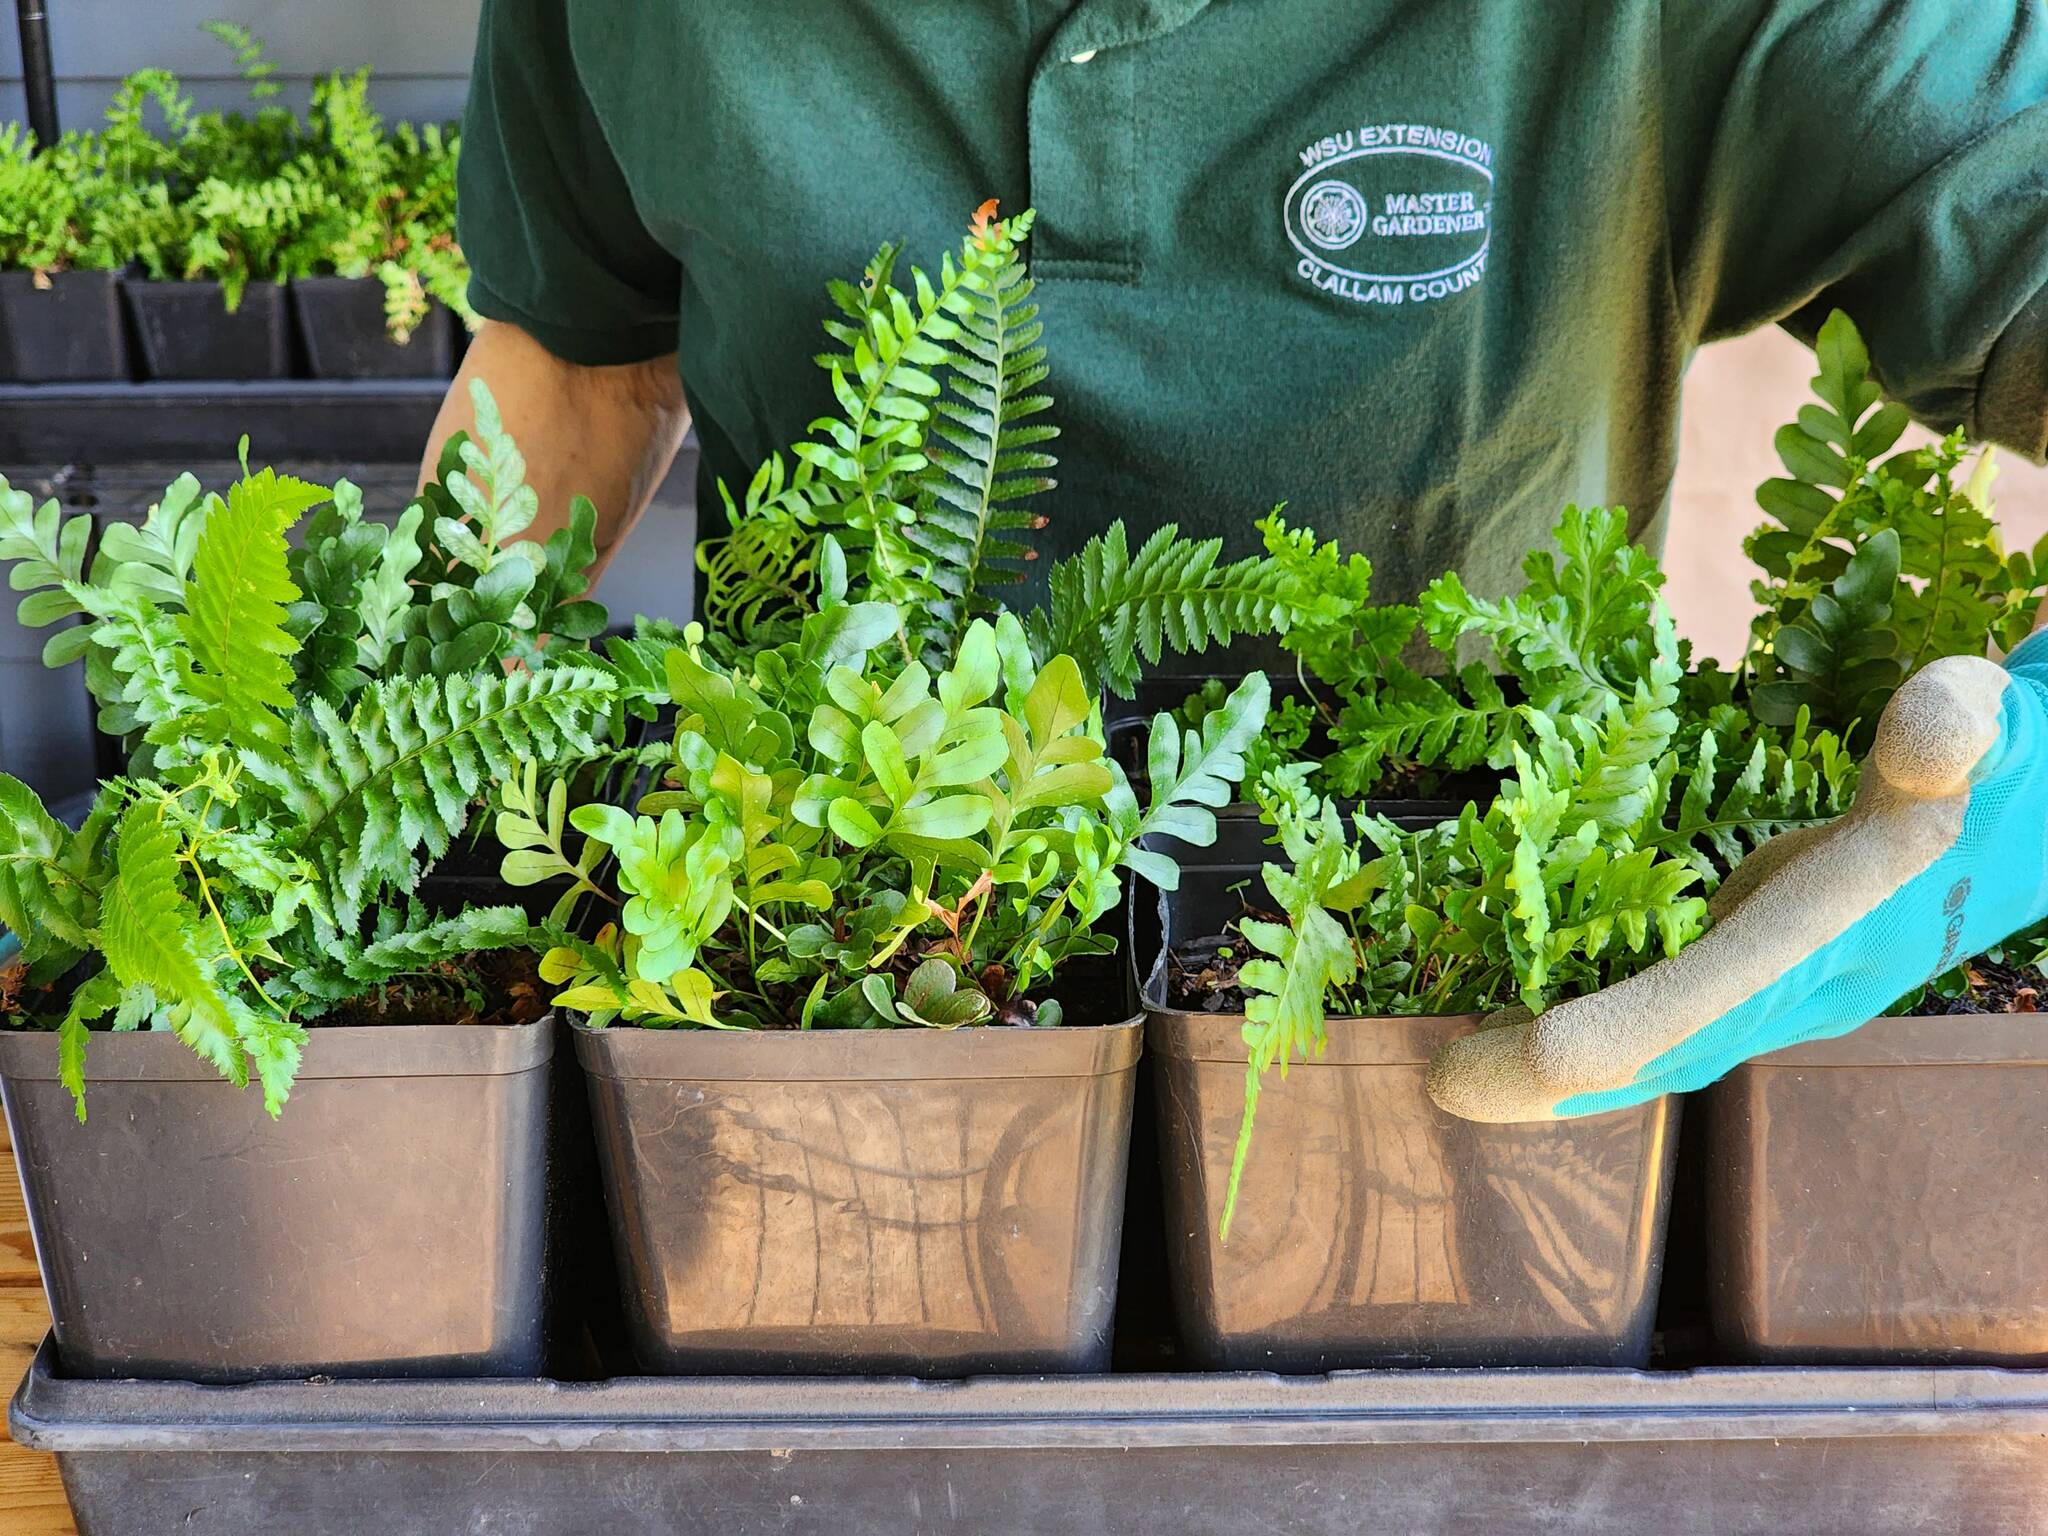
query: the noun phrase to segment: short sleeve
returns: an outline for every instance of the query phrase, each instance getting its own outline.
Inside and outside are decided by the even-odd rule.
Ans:
[[[1845,309],[1868,339],[1879,381],[1920,419],[1943,430],[1959,424],[2039,460],[2048,450],[2048,52],[2048,7],[2039,0],[1666,0],[1661,108],[1675,298],[1696,339],[1713,340],[1777,320],[1809,344],[1831,308]]]
[[[519,325],[553,354],[580,365],[638,362],[675,351],[680,282],[679,262],[648,233],[577,71],[563,0],[484,0],[464,122],[458,170],[458,239],[471,267],[470,302],[481,315]]]

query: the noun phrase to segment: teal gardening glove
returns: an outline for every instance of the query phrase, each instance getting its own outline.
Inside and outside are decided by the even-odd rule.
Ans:
[[[2016,648],[2003,666],[1970,656],[1937,660],[1907,681],[1885,710],[1853,809],[1831,825],[1785,833],[1759,847],[1714,893],[1710,931],[1681,953],[1601,992],[1557,1005],[1535,1019],[1518,1010],[1443,1048],[1429,1069],[1430,1096],[1450,1113],[1485,1122],[1533,1121],[1594,1114],[1705,1086],[1754,1055],[1851,1031],[1930,978],[2048,915],[2048,629]]]

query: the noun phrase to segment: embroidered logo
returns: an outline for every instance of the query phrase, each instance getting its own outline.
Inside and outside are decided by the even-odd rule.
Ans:
[[[1388,123],[1360,127],[1324,137],[1298,152],[1303,170],[1287,191],[1284,207],[1285,233],[1298,254],[1296,274],[1319,290],[1361,305],[1400,305],[1432,302],[1463,291],[1484,278],[1490,246],[1494,195],[1493,150],[1486,140],[1435,125]]]

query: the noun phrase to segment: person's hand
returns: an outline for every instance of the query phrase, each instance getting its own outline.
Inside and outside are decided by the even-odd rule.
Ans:
[[[1468,1119],[1499,1122],[1543,1120],[1599,1113],[1702,1087],[1756,1054],[1850,1032],[1932,977],[2048,915],[2048,630],[2019,646],[2004,666],[1967,656],[1936,661],[1907,681],[1884,712],[1852,811],[1831,825],[1782,834],[1759,847],[1714,893],[1710,930],[1688,948],[1618,985],[1531,1016],[1511,1009],[1440,1051],[1429,1069],[1428,1090],[1441,1108]]]

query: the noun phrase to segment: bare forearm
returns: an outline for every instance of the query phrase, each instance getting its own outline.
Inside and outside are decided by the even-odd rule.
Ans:
[[[642,514],[669,467],[689,421],[673,356],[617,367],[583,367],[559,360],[516,326],[492,322],[476,336],[436,419],[421,468],[421,484],[432,479],[444,442],[453,432],[474,426],[469,381],[483,379],[526,460],[528,481],[537,493],[540,511],[527,536],[541,540],[566,524],[572,496],[587,495],[596,507],[599,572]]]

